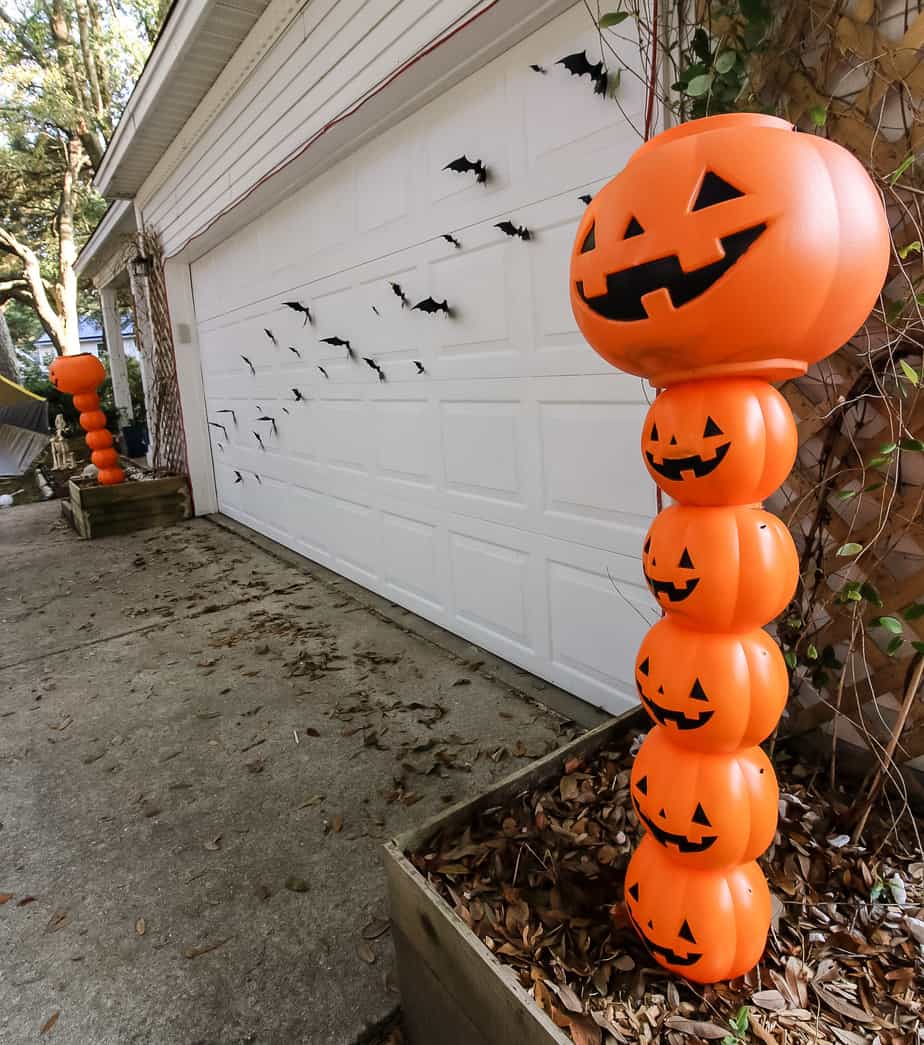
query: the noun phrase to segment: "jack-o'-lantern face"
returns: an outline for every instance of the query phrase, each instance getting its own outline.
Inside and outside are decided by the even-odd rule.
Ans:
[[[752,379],[691,381],[666,390],[653,402],[643,426],[642,451],[648,469],[656,483],[679,503],[701,505],[748,504],[762,501],[780,485],[792,467],[799,442],[794,419],[783,397],[768,383]]]
[[[643,840],[630,861],[625,877],[625,904],[630,921],[651,954],[660,965],[692,981],[706,983],[735,978],[750,970],[759,960],[764,948],[771,917],[771,901],[768,887],[756,862],[717,871],[686,871],[648,835]]]
[[[572,255],[570,287],[572,310],[587,341],[609,362],[662,388],[695,377],[748,375],[777,379],[797,374],[844,343],[864,321],[881,288],[888,264],[888,228],[879,196],[862,166],[848,151],[823,138],[795,133],[787,122],[758,114],[728,114],[690,122],[667,130],[639,148],[621,173],[596,194],[579,224]]]
[[[636,662],[636,686],[641,702],[654,723],[663,727],[672,742],[685,748],[708,753],[729,752],[758,745],[772,732],[782,712],[788,691],[788,672],[779,648],[765,631],[758,629],[738,634],[707,633],[685,628],[669,616],[656,623],[643,639]]]
[[[777,823],[778,787],[768,756],[758,747],[725,754],[705,754],[674,746],[665,729],[657,728],[650,732],[635,759],[631,775],[630,793],[633,806],[643,828],[681,865],[701,869],[725,867],[755,859],[771,844]]]
[[[714,632],[740,632],[764,626],[786,607],[795,590],[799,572],[797,551],[788,530],[778,518],[758,508],[739,506],[694,508],[676,504],[662,511],[654,520],[643,545],[643,570],[648,586],[662,608],[699,630]]]

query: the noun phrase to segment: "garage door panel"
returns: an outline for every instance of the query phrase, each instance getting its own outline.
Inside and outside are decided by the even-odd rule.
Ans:
[[[592,58],[600,46],[583,5],[579,6],[349,157],[192,266],[208,417],[229,429],[210,428],[220,510],[404,606],[614,712],[634,701],[633,658],[652,605],[641,578],[638,548],[655,506],[653,486],[638,457],[638,437],[647,404],[641,381],[614,372],[582,342],[568,299],[568,264],[574,233],[586,206],[577,197],[598,188],[624,161],[635,142],[614,101],[595,97],[586,78],[572,78],[555,61],[585,46]],[[462,153],[486,163],[492,174],[486,186],[442,168]],[[411,305],[429,296],[449,303],[453,316],[405,308],[389,284],[398,283]],[[530,240],[505,236],[495,225],[506,218],[530,230]],[[282,302],[297,301],[312,309],[311,325]],[[321,341],[327,336],[349,340],[356,357]],[[634,85],[620,89],[630,109],[636,102]],[[362,358],[374,359],[386,376],[383,383]],[[548,68],[544,76],[528,70],[533,61]]]

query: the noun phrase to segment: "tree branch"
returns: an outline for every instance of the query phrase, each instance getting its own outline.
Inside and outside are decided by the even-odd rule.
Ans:
[[[58,313],[51,305],[41,271],[39,259],[33,250],[21,242],[8,230],[0,226],[0,250],[18,258],[24,273],[19,280],[9,281],[17,284],[15,295],[11,289],[10,295],[32,307],[59,354],[63,353],[66,340],[65,325]],[[25,291],[18,284],[25,284],[29,290]]]

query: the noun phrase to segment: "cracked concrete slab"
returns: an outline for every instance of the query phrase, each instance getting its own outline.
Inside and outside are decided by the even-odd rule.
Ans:
[[[8,898],[0,905],[0,1042],[32,1041],[58,1012],[46,1040],[64,1045],[233,1045],[237,1043],[350,1045],[387,1017],[397,1005],[379,851],[383,840],[481,788],[573,735],[573,727],[531,697],[568,698],[514,668],[326,572],[276,558],[239,535],[205,520],[130,536],[83,543],[64,526],[53,503],[0,512],[0,554],[5,567],[0,593],[0,894]]]

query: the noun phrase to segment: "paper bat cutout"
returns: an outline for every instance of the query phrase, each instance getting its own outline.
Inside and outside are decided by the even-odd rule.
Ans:
[[[293,346],[288,346],[288,350],[293,353],[299,358],[301,358],[301,354],[299,350]]]
[[[413,360],[415,366],[418,374],[422,374],[426,373],[425,368],[421,361]]]
[[[322,374],[325,378],[329,379],[329,375],[325,368],[322,366],[318,365],[318,369]]]
[[[506,235],[512,237],[518,237],[525,241],[531,240],[531,232],[524,226],[518,226],[509,220],[505,220],[495,224],[495,227],[501,230]]]
[[[373,312],[378,316],[380,316],[380,315],[379,311],[375,305],[371,306]]]
[[[255,369],[251,361],[246,356],[242,355],[239,357],[247,364],[250,369],[251,373],[255,376]]]
[[[313,322],[313,318],[309,307],[304,305],[297,301],[286,301],[282,303],[287,308],[304,315],[303,326],[310,322]]]
[[[580,201],[584,203],[585,205],[589,205],[593,198],[592,194],[583,194],[578,197]]]
[[[234,470],[235,479],[233,480],[234,484],[241,483],[243,482],[243,478],[240,471]]]
[[[255,473],[254,472],[254,477],[258,483],[258,484],[262,485],[262,481],[259,475]]]
[[[222,430],[226,439],[228,438],[228,434],[226,426],[220,423],[212,421],[208,421],[208,425],[214,427],[218,428]]]
[[[253,434],[257,441],[262,451],[266,451],[261,436],[255,430],[252,434]]]
[[[229,408],[221,409],[214,411],[217,413],[230,413],[232,416],[233,423],[236,424],[236,414],[234,410]]]
[[[305,398],[298,388],[293,387],[291,390],[294,396],[296,402],[304,401],[304,397]]]
[[[389,284],[394,293],[400,300],[402,304],[402,307],[409,307],[409,301],[402,288],[397,282],[390,282]]]
[[[379,378],[380,382],[384,382],[386,379],[386,375],[377,362],[373,358],[364,357],[364,362],[372,369],[376,372]]]
[[[458,239],[451,234],[443,234],[442,237],[443,239],[458,249],[461,249],[461,244]]]
[[[595,64],[590,64],[585,51],[569,55],[559,60],[555,64],[562,64],[573,76],[588,76],[594,83],[594,93],[605,95],[607,90],[607,74],[602,60]]]
[[[339,337],[335,336],[326,338],[320,339],[321,342],[336,347],[345,347],[349,358],[354,358],[355,354],[351,347],[350,341],[342,339]]]
[[[547,70],[543,66],[536,64],[531,64],[530,68],[537,73],[546,74]]]
[[[430,314],[432,314],[440,311],[451,317],[453,313],[446,300],[440,302],[431,297],[427,297],[413,306],[411,310],[418,310]]]
[[[274,346],[278,347],[278,342],[276,337],[270,329],[264,327],[264,332],[274,345]]]
[[[459,173],[472,172],[476,175],[476,182],[483,184],[486,182],[488,174],[487,169],[481,160],[471,161],[464,155],[448,163],[443,169]]]
[[[290,414],[290,412],[287,407],[282,407],[283,412],[288,415]]]
[[[219,442],[219,443],[216,444],[219,449],[223,452],[224,452],[225,448],[224,444],[223,444]]]
[[[275,419],[274,417],[268,415],[264,415],[257,418],[258,421],[266,422],[270,422],[272,425],[273,433],[278,435],[278,431]]]

